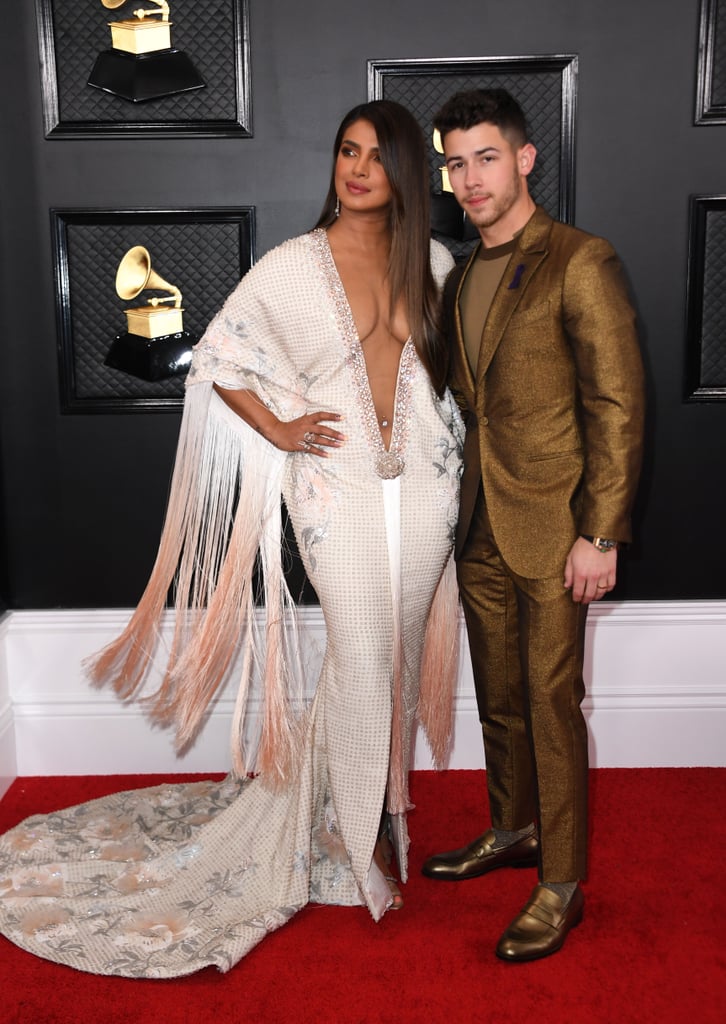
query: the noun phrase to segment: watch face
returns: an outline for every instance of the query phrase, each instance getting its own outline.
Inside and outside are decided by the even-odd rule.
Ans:
[[[609,539],[597,538],[593,542],[599,551],[606,552],[615,549],[617,546],[617,542]]]

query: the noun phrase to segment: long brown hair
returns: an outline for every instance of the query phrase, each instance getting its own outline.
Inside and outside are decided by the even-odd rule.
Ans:
[[[375,130],[382,164],[391,188],[390,227],[391,243],[388,268],[392,310],[402,298],[415,347],[437,393],[442,395],[445,385],[448,362],[447,351],[439,324],[439,296],[430,267],[430,184],[424,136],[418,122],[406,108],[394,101],[378,100],[356,106],[343,118],[335,138],[330,186],[316,227],[329,227],[336,219],[335,163],[344,137],[351,124],[361,119],[369,122]]]

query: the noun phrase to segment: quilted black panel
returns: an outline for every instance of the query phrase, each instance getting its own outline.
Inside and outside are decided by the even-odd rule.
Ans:
[[[240,16],[242,0],[174,0],[171,4],[171,35],[173,47],[186,53],[205,82],[205,88],[142,103],[134,103],[89,86],[88,79],[98,54],[111,48],[111,36],[108,22],[131,17],[140,0],[132,0],[112,12],[103,7],[99,0],[40,0],[51,20],[55,59],[60,124],[156,124],[183,125],[190,122],[237,122],[239,118],[237,95],[238,64],[244,56],[236,47],[237,29],[242,32]]]
[[[66,211],[55,211],[58,245],[57,302],[60,315],[61,383],[64,411],[114,411],[119,408],[145,408],[170,401],[177,406],[183,394],[183,377],[150,383],[103,365],[114,337],[126,331],[125,307],[144,304],[151,296],[165,292],[143,291],[137,300],[124,302],[116,294],[115,279],[119,261],[130,247],[141,244],[149,250],[154,271],[182,291],[184,329],[199,337],[218,308],[252,262],[250,238],[252,210],[246,209],[227,219],[214,220],[214,213],[206,212],[206,221],[196,220],[194,212],[176,215],[176,220],[161,214],[156,222],[131,213],[109,214],[90,223],[91,214]]]
[[[715,28],[713,54],[713,68],[711,88],[711,102],[713,106],[726,108],[726,0],[714,0],[715,6]]]
[[[484,70],[438,73],[423,73],[388,74],[384,68],[382,72],[382,97],[402,103],[415,115],[427,139],[432,140],[432,118],[449,97],[458,91],[480,88],[505,88],[518,100],[526,115],[532,140],[538,151],[537,161],[529,180],[532,195],[552,216],[562,218],[561,199],[562,124],[563,120],[562,74],[560,69],[529,70]],[[441,192],[441,166],[444,160],[431,143],[429,153],[432,192]],[[438,239],[446,243],[457,260],[469,254],[474,244],[473,240],[460,242],[435,234]]]
[[[726,389],[726,209],[709,211],[706,220],[701,338],[701,366],[700,387]]]

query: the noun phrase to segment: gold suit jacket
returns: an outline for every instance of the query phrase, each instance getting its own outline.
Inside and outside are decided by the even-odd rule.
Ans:
[[[444,311],[451,347],[450,383],[467,425],[456,553],[460,554],[469,529],[481,481],[494,537],[504,560],[514,572],[529,579],[551,577],[563,572],[568,551],[580,532],[626,542],[631,539],[630,514],[641,463],[643,420],[643,372],[632,307],[620,263],[608,241],[555,221],[539,206],[521,234],[495,295],[483,330],[479,364],[473,374],[465,351],[458,297],[470,262],[454,269],[446,282]]]

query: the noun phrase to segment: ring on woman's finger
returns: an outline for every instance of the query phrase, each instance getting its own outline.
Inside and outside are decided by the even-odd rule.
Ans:
[[[306,442],[310,442],[314,441],[317,435],[313,431],[309,431],[304,434],[304,439]]]

